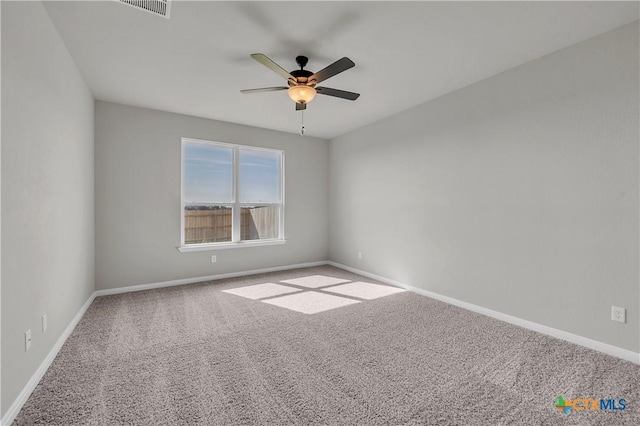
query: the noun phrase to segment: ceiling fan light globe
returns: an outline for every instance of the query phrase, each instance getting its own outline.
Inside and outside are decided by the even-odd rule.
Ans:
[[[288,95],[294,102],[299,103],[307,103],[314,99],[316,94],[316,90],[312,87],[304,85],[297,86],[293,86],[288,89]]]

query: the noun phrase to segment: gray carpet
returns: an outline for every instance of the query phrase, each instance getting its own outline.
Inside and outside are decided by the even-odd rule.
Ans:
[[[13,424],[18,425],[313,425],[640,425],[640,366],[408,292],[400,293],[310,315],[230,294],[222,290],[319,274],[357,281],[376,282],[332,267],[319,267],[97,298],[74,331]],[[565,415],[553,407],[558,397],[626,398],[626,411],[572,411]]]

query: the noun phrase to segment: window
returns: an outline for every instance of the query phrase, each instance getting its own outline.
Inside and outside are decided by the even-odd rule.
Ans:
[[[284,214],[283,193],[284,181],[283,177],[284,155],[282,151],[182,138],[182,175],[181,242],[180,251],[186,251],[268,244],[284,243],[283,218]]]

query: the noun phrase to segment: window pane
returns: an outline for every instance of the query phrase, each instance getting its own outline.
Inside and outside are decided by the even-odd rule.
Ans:
[[[184,142],[183,159],[183,198],[185,205],[195,205],[211,203],[228,203],[233,202],[233,187],[232,183],[233,173],[233,148],[197,143]]]
[[[239,194],[241,203],[280,203],[280,165],[281,153],[275,152],[245,149],[240,149],[240,171]]]
[[[241,207],[241,240],[253,240],[274,239],[279,238],[280,206],[251,206],[251,207]]]
[[[190,206],[185,206],[184,216],[185,230],[185,244],[197,244],[217,242],[231,241],[232,235],[232,213],[233,209],[231,207],[216,205],[202,205],[196,206],[192,205]]]

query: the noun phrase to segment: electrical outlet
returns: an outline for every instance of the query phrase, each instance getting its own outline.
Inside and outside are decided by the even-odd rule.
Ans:
[[[622,307],[612,306],[611,309],[611,320],[623,323],[626,323],[626,309]]]
[[[31,346],[32,339],[31,334],[31,329],[30,329],[25,332],[25,352],[29,350]]]
[[[211,258],[211,263],[216,263],[217,261],[217,257],[216,255],[212,255]]]
[[[360,252],[357,252],[358,259],[362,259],[362,252],[358,251]]]
[[[48,323],[47,314],[43,314],[42,317],[42,332],[45,333],[48,327]]]

